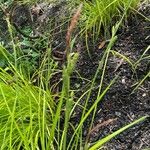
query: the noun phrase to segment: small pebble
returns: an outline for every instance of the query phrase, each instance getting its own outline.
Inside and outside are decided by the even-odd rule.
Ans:
[[[126,84],[125,78],[122,79],[122,84]]]
[[[121,116],[121,113],[119,112],[115,112],[116,117],[117,116]]]
[[[146,93],[143,93],[142,97],[146,97]]]

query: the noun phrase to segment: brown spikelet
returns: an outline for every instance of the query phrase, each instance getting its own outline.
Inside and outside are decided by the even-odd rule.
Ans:
[[[66,39],[66,48],[65,55],[67,55],[69,50],[68,50],[70,45],[71,37],[71,33],[72,35],[73,30],[76,26],[80,16],[81,12],[81,11],[83,4],[81,3],[76,12],[73,16],[71,20],[70,24],[67,30]]]

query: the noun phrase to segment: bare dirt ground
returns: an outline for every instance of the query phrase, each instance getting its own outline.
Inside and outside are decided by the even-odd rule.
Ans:
[[[96,129],[90,136],[90,141],[96,141],[129,123],[138,118],[146,115],[150,115],[150,80],[149,76],[140,87],[136,91],[131,94],[135,86],[133,86],[135,83],[141,81],[144,77],[150,70],[150,60],[148,59],[141,62],[134,73],[130,65],[126,62],[121,60],[121,58],[114,56],[110,56],[108,61],[107,68],[104,81],[106,86],[118,73],[120,73],[119,77],[116,82],[105,96],[100,104],[97,106],[98,110],[95,119],[94,123],[93,128],[97,126],[112,119],[111,123],[104,126]],[[142,16],[137,15],[134,17],[130,18],[126,27],[118,33],[118,39],[113,48],[112,49],[135,61],[140,57],[145,50],[150,44],[150,22],[145,20]],[[112,140],[107,144],[105,149],[112,150],[140,150],[150,148],[150,120],[147,121],[129,129],[118,136]],[[93,73],[96,71],[98,62],[99,59],[105,49],[103,48],[99,50],[97,44],[93,49],[92,58],[90,59],[86,54],[82,54],[82,62],[83,63],[79,62],[79,68],[80,72],[85,78],[90,79],[93,77]],[[145,8],[145,10],[141,11],[145,16],[149,17],[150,13],[149,8]],[[91,104],[94,99],[96,92],[96,90],[91,98]],[[87,131],[85,126],[85,138],[87,135]],[[146,56],[149,56],[150,52],[149,50],[146,54]],[[99,77],[96,82],[99,83]],[[90,123],[90,117],[89,120]]]

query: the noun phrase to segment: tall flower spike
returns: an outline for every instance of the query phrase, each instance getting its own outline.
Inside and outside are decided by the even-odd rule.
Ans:
[[[83,4],[81,3],[78,8],[76,12],[73,16],[71,20],[70,24],[67,30],[66,39],[66,43],[65,58],[66,58],[69,52],[70,43],[71,39],[71,35],[73,31],[76,26],[80,16],[81,12],[81,11]]]

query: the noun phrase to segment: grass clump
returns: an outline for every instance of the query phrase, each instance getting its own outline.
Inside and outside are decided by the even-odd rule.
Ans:
[[[0,148],[3,149],[22,149],[20,148],[29,149],[37,149],[40,142],[41,143],[45,143],[44,141],[48,139],[49,128],[46,128],[51,125],[54,105],[51,93],[45,91],[40,87],[35,86],[31,84],[28,81],[24,80],[22,76],[21,77],[17,76],[18,72],[13,71],[11,75],[4,70],[1,69],[0,76],[0,100],[1,98],[0,105],[0,116],[1,120],[0,125],[1,129],[0,130]]]
[[[21,58],[29,56],[22,56],[20,50],[18,54],[18,48],[13,36],[13,32],[8,18],[7,22],[12,42],[13,54],[10,54],[1,44],[0,47],[1,55],[8,64],[0,68],[0,120],[1,118],[0,127],[0,145],[2,150],[9,149],[14,150],[18,149],[33,150],[39,150],[37,149],[48,150],[52,149],[67,150],[87,149],[94,150],[100,148],[107,142],[125,130],[140,122],[146,120],[149,116],[144,116],[125,126],[117,131],[94,143],[91,143],[87,137],[86,142],[83,136],[83,127],[90,115],[92,116],[91,122],[88,129],[92,128],[93,123],[97,109],[97,105],[100,103],[107,92],[116,81],[117,77],[111,80],[111,82],[103,89],[103,85],[108,59],[111,52],[115,55],[122,57],[128,62],[132,64],[133,63],[121,55],[111,50],[112,47],[117,39],[116,33],[127,14],[130,7],[135,7],[138,3],[133,0],[130,4],[128,0],[123,2],[118,0],[110,1],[97,1],[85,2],[83,13],[83,16],[88,17],[86,23],[86,29],[98,28],[93,32],[100,31],[101,27],[105,27],[112,21],[111,18],[120,17],[120,21],[113,26],[110,41],[104,53],[89,87],[83,94],[76,98],[75,97],[75,91],[71,89],[71,77],[76,65],[80,53],[71,53],[70,49],[72,49],[73,43],[71,39],[71,35],[78,21],[82,7],[81,5],[71,21],[70,26],[67,31],[66,38],[66,49],[64,62],[61,65],[52,58],[52,51],[49,47],[45,50],[45,54],[37,69],[32,73],[26,71],[25,62],[21,63]],[[97,96],[93,99],[93,103],[89,108],[88,104],[92,91],[95,87],[96,78],[101,70],[101,77],[99,83]],[[80,107],[81,111],[81,116],[75,126],[71,121],[77,107]],[[52,85],[50,82],[57,73],[61,74],[58,82],[60,81],[59,90],[53,90],[52,86],[57,87],[59,83],[53,83],[56,85]],[[81,106],[80,102],[86,96],[85,103]],[[89,9],[89,17],[87,12]]]
[[[84,4],[83,14],[83,18],[82,18],[85,23],[85,30],[92,31],[94,35],[99,35],[99,34],[102,30],[104,31],[104,35],[108,38],[110,37],[110,31],[111,27],[115,24],[115,22],[121,19],[124,12],[128,8],[126,16],[127,17],[129,13],[130,8],[136,8],[140,2],[140,0],[93,0],[91,1],[85,1]]]
[[[88,103],[88,98],[91,93],[91,91],[94,87],[94,83],[99,69],[98,69],[92,82],[91,88],[78,98],[78,100],[75,100],[74,93],[71,89],[70,84],[70,78],[73,71],[75,67],[76,62],[78,58],[78,52],[73,55],[68,55],[68,59],[67,65],[63,67],[62,74],[62,87],[59,93],[53,93],[48,86],[44,86],[48,80],[45,80],[45,74],[39,73],[39,81],[37,85],[33,85],[33,83],[21,74],[20,71],[21,70],[17,71],[14,65],[10,64],[5,70],[1,68],[0,73],[0,116],[1,120],[0,125],[0,145],[2,150],[9,149],[20,149],[33,150],[40,149],[44,150],[55,149],[72,150],[80,148],[89,149],[93,150],[101,146],[112,138],[119,134],[123,131],[139,122],[143,121],[148,117],[146,116],[141,118],[119,130],[115,132],[103,139],[95,143],[89,143],[89,141],[84,142],[82,135],[83,130],[82,128],[87,118],[92,112],[115,81],[115,79],[109,84],[104,91],[101,90],[103,77],[101,80],[101,85],[99,88],[99,93],[93,105],[87,110],[87,104],[82,106],[82,116],[78,123],[75,127],[70,121],[70,117],[71,119],[74,114],[74,109],[78,106],[80,101],[84,95],[87,95],[86,103]],[[71,139],[68,139],[70,130],[73,130]],[[57,94],[57,100],[55,98]]]
[[[116,78],[112,80],[108,86],[103,90],[102,89],[104,76],[109,55],[111,48],[115,41],[117,37],[115,35],[120,23],[112,28],[112,37],[104,55],[102,60],[99,62],[99,66],[92,81],[89,89],[82,94],[76,101],[74,95],[74,91],[71,90],[70,83],[71,74],[72,74],[75,68],[76,63],[78,59],[78,53],[68,53],[66,65],[62,66],[62,84],[60,92],[53,93],[47,84],[50,78],[54,72],[49,71],[53,68],[47,66],[51,61],[50,56],[46,54],[39,70],[36,74],[38,77],[38,82],[35,86],[31,80],[24,77],[21,70],[16,68],[17,66],[17,61],[13,64],[7,56],[5,48],[1,46],[2,53],[6,58],[8,62],[8,69],[1,69],[0,76],[0,89],[1,93],[0,96],[1,100],[0,115],[1,120],[0,125],[1,128],[0,133],[1,139],[0,143],[1,145],[1,149],[21,149],[34,150],[38,149],[47,150],[51,149],[74,150],[80,148],[93,150],[101,147],[112,138],[119,134],[128,128],[148,118],[145,116],[128,125],[98,141],[95,143],[90,143],[89,138],[85,142],[82,136],[84,123],[86,123],[87,118],[92,114],[92,118],[95,118],[95,113],[98,103],[99,103],[116,80]],[[97,96],[94,102],[91,107],[87,109],[88,105],[88,101],[91,94],[91,92],[94,88],[94,84],[97,76],[100,70],[103,70],[100,82],[100,84]],[[70,120],[74,114],[74,109],[79,106],[80,106],[82,115],[80,119],[78,124],[74,125],[72,123]],[[79,105],[79,103],[83,96],[87,97],[83,106]],[[88,126],[92,126],[93,119],[92,119],[92,123]],[[73,131],[69,133],[71,129]],[[71,138],[67,139],[69,138],[71,133]],[[55,98],[57,94],[57,99]]]

